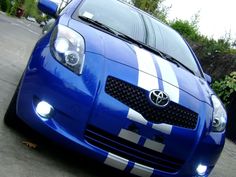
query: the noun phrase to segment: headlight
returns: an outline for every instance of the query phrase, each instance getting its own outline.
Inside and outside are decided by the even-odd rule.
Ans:
[[[227,119],[227,115],[225,110],[223,106],[222,105],[221,101],[216,97],[218,96],[212,95],[211,99],[213,104],[213,119],[212,123],[213,131],[216,132],[220,132],[225,130]]]
[[[54,30],[51,37],[50,42],[50,46],[52,55],[63,65],[77,74],[82,74],[83,67],[84,63],[84,52],[85,46],[83,37],[79,34],[71,29],[67,27],[62,25],[58,25]]]

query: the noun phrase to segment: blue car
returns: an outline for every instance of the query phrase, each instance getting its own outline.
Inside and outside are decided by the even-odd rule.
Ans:
[[[37,42],[5,116],[5,123],[13,126],[18,118],[40,133],[52,140],[63,145],[68,148],[79,152],[100,162],[120,170],[128,174],[147,177],[162,176],[179,177],[208,176],[219,158],[225,142],[225,128],[227,119],[225,110],[221,102],[209,86],[211,80],[209,76],[203,72],[198,60],[188,43],[175,31],[148,14],[132,6],[117,0],[72,0],[58,15],[57,5],[50,1],[40,0],[38,6],[41,11],[56,18],[54,26]]]

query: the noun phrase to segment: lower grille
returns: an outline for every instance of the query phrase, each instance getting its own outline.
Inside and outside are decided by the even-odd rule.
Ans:
[[[198,121],[198,114],[180,105],[173,102],[170,102],[167,107],[161,108],[152,105],[148,99],[148,95],[149,93],[145,90],[140,88],[118,79],[110,76],[107,79],[105,90],[107,94],[118,100],[124,104],[138,112],[146,119],[151,122],[156,123],[166,123],[168,124],[177,126],[191,129],[195,129]]]
[[[153,168],[158,170],[167,172],[172,173],[177,172],[181,167],[183,165],[184,161],[173,157],[168,156],[162,153],[159,153],[155,151],[148,149],[144,147],[125,140],[116,136],[110,134],[93,126],[88,126],[86,130],[84,135],[87,142],[99,148],[117,155],[130,160]]]

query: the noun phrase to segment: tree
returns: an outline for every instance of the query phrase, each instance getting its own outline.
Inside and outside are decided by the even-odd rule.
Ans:
[[[191,21],[193,22],[186,21],[188,20],[182,20],[178,19],[176,20],[175,20],[169,23],[171,27],[177,31],[184,37],[195,42],[195,41],[199,40],[200,36],[201,37],[200,33],[198,29],[198,27],[195,23],[195,22]]]
[[[24,8],[25,12],[24,11],[24,16],[26,17],[30,16],[37,17],[39,13],[37,8],[37,4],[35,0],[24,0],[24,6],[23,4]]]
[[[17,11],[17,9],[20,5],[20,2],[18,0],[14,0],[16,1],[13,1],[13,4],[9,12],[9,15],[15,16]]]
[[[167,22],[167,19],[166,19],[168,11],[171,7],[168,7],[164,5],[163,6],[163,2],[166,0],[132,0],[133,5],[139,8],[156,17],[164,22]]]
[[[10,5],[11,7],[10,0],[1,0],[0,7],[1,5],[1,10],[4,12],[9,12],[10,10]]]

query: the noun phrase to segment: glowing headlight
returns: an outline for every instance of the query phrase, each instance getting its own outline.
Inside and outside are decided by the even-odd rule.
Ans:
[[[207,168],[207,166],[200,164],[199,164],[196,170],[198,174],[198,175],[202,176],[206,174]]]
[[[58,38],[55,42],[54,46],[57,52],[58,51],[60,53],[65,53],[69,48],[69,41],[64,38]]]
[[[58,25],[54,30],[51,37],[50,42],[50,46],[52,55],[63,65],[77,74],[82,74],[83,67],[84,61],[84,46],[85,46],[83,37],[78,33],[71,29],[67,27],[62,25]]]
[[[212,123],[213,131],[218,132],[224,131],[226,126],[227,119],[227,115],[225,110],[223,106],[222,105],[221,101],[216,97],[218,96],[212,95],[211,100],[212,98],[213,107],[214,111],[213,109],[213,119]]]
[[[53,110],[53,107],[48,103],[44,101],[42,101],[38,103],[36,107],[36,111],[40,116],[44,117],[48,117],[52,114]]]

